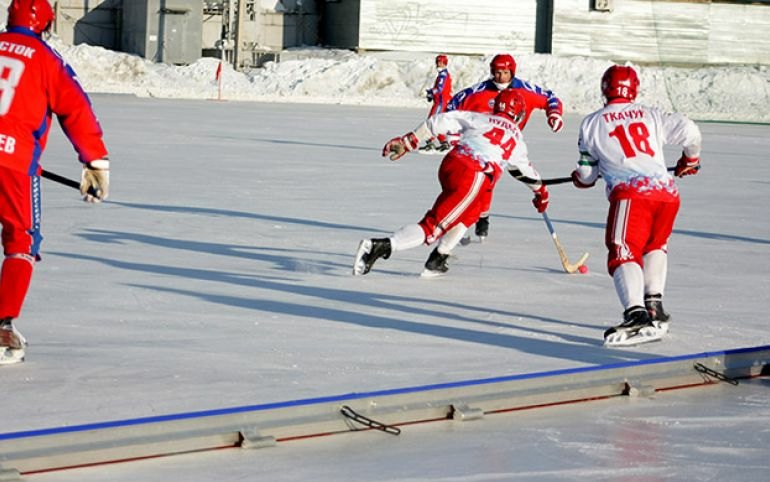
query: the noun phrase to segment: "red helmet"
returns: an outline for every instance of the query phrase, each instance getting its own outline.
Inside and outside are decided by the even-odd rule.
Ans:
[[[499,93],[495,99],[493,111],[496,113],[501,113],[506,115],[512,119],[515,123],[519,123],[526,113],[526,103],[523,96],[518,91],[507,89]]]
[[[603,75],[601,83],[602,93],[608,102],[614,99],[620,98],[632,101],[636,98],[638,89],[640,83],[636,72],[632,67],[613,65],[607,69]]]
[[[39,35],[49,29],[54,19],[54,11],[47,0],[13,0],[8,8],[8,16],[7,23],[8,27],[20,27],[27,28]]]
[[[499,54],[494,57],[490,63],[490,73],[494,75],[494,71],[499,70],[510,70],[512,76],[515,76],[516,67],[516,63],[514,59],[511,55],[507,54]]]
[[[448,57],[445,55],[443,54],[436,56],[435,61],[437,63],[441,63],[445,65],[448,65]]]

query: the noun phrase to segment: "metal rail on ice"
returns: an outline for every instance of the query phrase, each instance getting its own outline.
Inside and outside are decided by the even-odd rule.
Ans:
[[[340,413],[345,405],[357,413],[388,426],[401,426],[413,423],[451,419],[468,420],[487,414],[621,396],[646,395],[662,390],[715,383],[718,375],[734,379],[770,375],[770,345],[749,348],[517,375],[281,402],[104,422],[0,434],[0,480],[12,480],[22,474],[230,447],[254,448],[294,439],[348,432],[362,428]]]

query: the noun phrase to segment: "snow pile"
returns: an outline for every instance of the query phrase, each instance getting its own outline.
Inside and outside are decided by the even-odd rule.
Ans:
[[[223,99],[276,102],[332,103],[427,108],[424,92],[434,81],[433,54],[384,52],[359,55],[349,51],[312,48],[285,50],[278,62],[268,62],[263,67],[246,72],[236,72],[228,64],[223,67]],[[696,119],[770,122],[770,74],[766,66],[678,68],[670,67],[638,67],[642,84],[639,100],[645,103],[683,112]],[[151,97],[204,99],[217,98],[218,92],[215,76],[219,60],[211,58],[203,58],[188,66],[157,64],[136,56],[85,45],[69,46],[54,39],[50,42],[74,68],[88,92],[126,93]],[[563,100],[566,112],[586,114],[602,105],[598,84],[602,74],[611,63],[606,60],[579,57],[563,58],[541,54],[520,54],[515,56],[518,64],[517,76],[552,90]],[[451,56],[449,68],[454,80],[455,91],[488,77],[489,57],[471,56]]]
[[[435,76],[432,54],[403,54],[393,60],[386,54],[359,55],[346,51],[311,49],[289,50],[279,62],[269,62],[261,68],[240,74],[225,64],[223,71],[223,97],[232,100],[357,104],[425,107],[424,90],[430,86]],[[767,67],[711,67],[698,69],[645,67],[639,69],[642,85],[639,101],[684,112],[698,119],[770,122],[770,113],[766,108],[770,100],[770,78]],[[217,94],[215,74],[219,60],[203,58],[191,65],[178,67],[153,63],[135,56],[82,45],[73,47],[58,45],[62,54],[74,66],[87,90],[94,92],[117,92],[165,98],[214,98]],[[518,66],[517,75],[556,92],[564,102],[566,111],[584,114],[595,110],[602,102],[598,86],[600,77],[611,62],[592,58],[563,58],[539,54],[516,55]],[[457,89],[486,78],[489,59],[484,57],[453,56],[450,60],[450,69]]]

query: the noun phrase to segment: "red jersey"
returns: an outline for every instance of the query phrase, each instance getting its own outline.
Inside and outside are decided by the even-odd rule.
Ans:
[[[53,114],[56,114],[63,131],[74,147],[81,162],[85,163],[106,157],[107,152],[102,139],[102,130],[92,110],[89,98],[80,85],[71,67],[47,44],[38,36],[26,28],[13,27],[0,34],[0,165],[31,175],[38,175],[40,171],[40,156],[45,148]]]
[[[526,106],[526,112],[519,125],[520,129],[524,128],[533,110],[538,109],[545,110],[546,115],[553,113],[562,114],[563,109],[561,100],[553,92],[514,77],[507,89],[515,90],[523,96]],[[483,113],[493,113],[494,100],[501,91],[495,84],[494,80],[490,79],[458,92],[452,99],[447,110],[466,110]]]

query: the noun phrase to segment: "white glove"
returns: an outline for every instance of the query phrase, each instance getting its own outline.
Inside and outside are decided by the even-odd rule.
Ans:
[[[109,192],[109,160],[104,158],[84,164],[81,176],[80,191],[84,201],[93,203],[97,203],[107,199]]]

